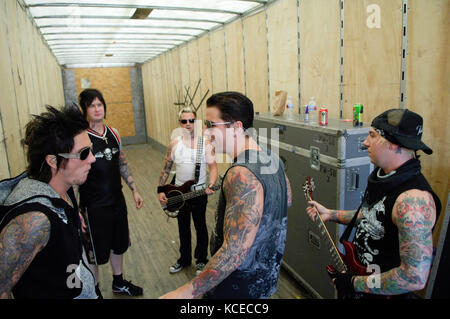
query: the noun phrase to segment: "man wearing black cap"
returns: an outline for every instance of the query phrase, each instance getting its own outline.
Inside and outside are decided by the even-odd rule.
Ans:
[[[369,157],[375,168],[369,177],[367,187],[360,208],[355,211],[344,211],[330,210],[314,201],[310,201],[306,211],[311,218],[315,218],[315,214],[319,212],[325,222],[329,220],[349,225],[343,236],[348,238],[352,228],[357,227],[353,241],[358,262],[376,273],[370,276],[357,276],[350,272],[333,274],[332,279],[340,297],[377,295],[407,297],[411,292],[425,288],[432,261],[433,251],[432,230],[441,208],[441,202],[421,173],[421,166],[416,153],[421,150],[430,155],[433,151],[421,141],[423,129],[423,121],[421,116],[406,109],[391,109],[376,117],[372,122],[369,135],[363,143],[368,150]]]

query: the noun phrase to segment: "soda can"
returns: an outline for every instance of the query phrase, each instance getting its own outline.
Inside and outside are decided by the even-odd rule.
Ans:
[[[328,125],[328,109],[326,108],[320,108],[319,111],[319,125],[324,126]]]
[[[358,103],[354,105],[353,110],[353,126],[355,127],[364,125],[363,124],[362,116],[363,110],[363,105],[359,103]]]

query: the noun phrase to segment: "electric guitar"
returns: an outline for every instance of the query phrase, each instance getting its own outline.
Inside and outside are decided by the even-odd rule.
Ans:
[[[206,194],[206,187],[198,190],[194,190],[192,185],[196,184],[194,180],[190,180],[181,185],[182,186],[177,186],[170,184],[165,185],[161,187],[162,193],[163,191],[168,199],[167,205],[164,207],[162,207],[167,216],[174,218],[178,215],[179,211],[186,205],[186,201]],[[221,188],[221,183],[209,188],[215,191]]]
[[[339,251],[332,238],[322,218],[318,212],[314,221],[316,222],[322,236],[326,243],[332,259],[332,265],[327,265],[326,268],[327,272],[332,276],[338,272],[346,272],[350,271],[356,275],[361,275],[366,276],[372,274],[372,272],[368,271],[366,267],[360,264],[356,257],[356,249],[353,243],[346,241],[341,242],[345,251],[345,255]],[[312,196],[315,186],[313,179],[309,176],[308,176],[303,186],[304,194],[307,202],[313,200],[313,196]],[[353,296],[356,298],[360,298],[362,296]]]

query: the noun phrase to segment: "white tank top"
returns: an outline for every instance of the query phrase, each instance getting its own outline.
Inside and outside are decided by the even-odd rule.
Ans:
[[[195,171],[197,152],[197,141],[195,142],[196,148],[192,149],[184,144],[181,136],[177,136],[178,141],[177,146],[175,150],[173,159],[176,166],[176,176],[175,185],[179,186],[183,184],[189,180],[195,180]],[[204,143],[202,152],[199,179],[197,185],[206,184],[206,164],[205,147]]]

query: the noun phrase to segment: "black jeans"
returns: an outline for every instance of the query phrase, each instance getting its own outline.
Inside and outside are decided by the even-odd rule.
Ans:
[[[191,213],[196,232],[197,242],[194,253],[194,257],[197,263],[207,263],[208,235],[206,223],[206,216],[207,196],[205,195],[188,201],[187,210],[182,209],[177,216],[180,242],[180,257],[177,262],[183,266],[189,266],[192,260],[191,237],[191,230],[190,221]]]

